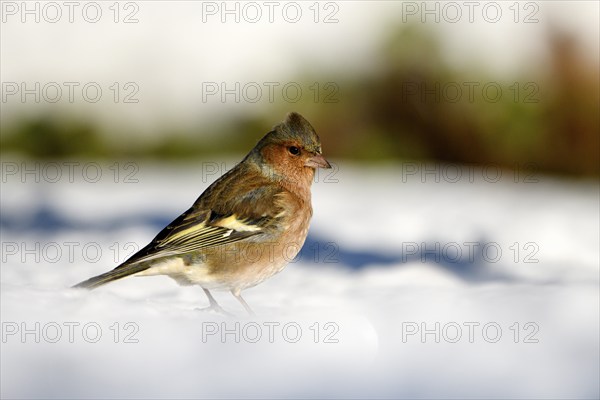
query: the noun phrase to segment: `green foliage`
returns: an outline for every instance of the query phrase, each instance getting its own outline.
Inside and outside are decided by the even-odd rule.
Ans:
[[[197,132],[166,132],[158,143],[140,143],[127,147],[101,134],[90,122],[70,120],[61,116],[22,120],[1,135],[1,152],[18,152],[34,158],[110,157],[131,157],[165,159],[190,159],[217,152],[246,152],[287,111],[295,110],[304,114],[318,130],[328,157],[373,161],[416,159],[474,164],[495,163],[508,168],[533,164],[540,172],[600,176],[600,139],[598,66],[583,56],[572,39],[553,31],[547,38],[553,61],[543,69],[528,71],[507,81],[496,81],[484,71],[456,71],[443,58],[436,37],[421,28],[402,26],[382,46],[376,70],[362,75],[344,78],[305,76],[304,82],[335,82],[339,90],[333,103],[316,102],[308,95],[296,104],[273,104],[268,115],[231,121],[214,135],[204,136],[200,126]],[[477,83],[471,98],[468,85],[469,81]],[[493,89],[499,89],[503,96],[495,98]],[[490,96],[484,93],[483,86],[490,85]],[[451,90],[461,89],[461,97]]]

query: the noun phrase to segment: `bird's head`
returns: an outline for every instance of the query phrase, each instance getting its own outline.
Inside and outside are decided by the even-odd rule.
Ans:
[[[264,175],[278,179],[289,180],[301,182],[311,181],[317,168],[331,168],[330,164],[322,155],[320,139],[309,122],[298,113],[292,112],[287,115],[285,120],[276,126],[262,138],[249,155],[254,159],[258,160]]]

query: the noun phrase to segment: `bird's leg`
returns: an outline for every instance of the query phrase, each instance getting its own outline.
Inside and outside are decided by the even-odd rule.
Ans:
[[[254,312],[246,302],[241,296],[240,291],[232,290],[231,291],[232,295],[240,302],[248,313],[249,315],[253,316],[257,315]]]
[[[223,314],[228,315],[232,315],[226,311],[219,305],[211,294],[207,289],[203,288],[203,290],[207,296],[209,300],[209,307],[198,309],[201,311],[210,312],[214,312]]]

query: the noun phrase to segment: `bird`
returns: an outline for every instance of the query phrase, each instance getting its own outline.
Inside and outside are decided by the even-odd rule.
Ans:
[[[208,298],[209,306],[201,310],[227,314],[211,294],[211,290],[229,290],[249,314],[256,315],[241,295],[242,290],[255,286],[279,272],[298,254],[306,239],[312,214],[311,187],[317,168],[329,169],[331,165],[323,156],[319,137],[310,123],[297,112],[289,112],[283,121],[266,133],[240,162],[211,184],[197,199],[191,207],[158,233],[150,243],[112,270],[78,283],[74,288],[92,289],[129,276],[167,275],[181,285],[199,285]]]

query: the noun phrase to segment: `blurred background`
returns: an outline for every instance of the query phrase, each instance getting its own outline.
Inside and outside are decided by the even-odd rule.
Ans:
[[[369,1],[277,2],[145,1],[85,2],[1,1],[0,60],[0,146],[2,189],[0,195],[2,330],[1,380],[2,398],[248,398],[599,398],[600,350],[600,163],[599,2],[582,1],[444,2]],[[299,323],[306,335],[294,346],[284,339],[262,344],[199,340],[204,323],[238,321],[194,311],[207,301],[199,288],[181,288],[163,276],[124,280],[90,293],[73,293],[68,286],[117,266],[187,208],[209,184],[235,165],[289,111],[298,111],[312,123],[334,168],[317,174],[313,188],[314,217],[304,249],[285,271],[243,295],[263,320]],[[93,344],[78,337],[53,343],[42,330],[38,341],[20,332],[67,321],[95,322],[105,330],[103,340]],[[337,344],[318,343],[312,336],[315,321],[337,325]],[[114,323],[135,323],[138,342],[132,346],[112,339]],[[468,323],[501,328],[496,342],[478,328],[470,341]],[[216,295],[223,307],[239,315],[238,305],[227,293]],[[438,326],[463,329],[459,340]]]
[[[544,172],[578,177],[599,175],[598,42],[597,5],[592,2],[561,2],[479,3],[475,6],[438,2],[358,2],[265,6],[259,3],[180,2],[167,6],[162,2],[122,3],[115,7],[67,8],[32,2],[29,15],[23,6],[4,2],[2,34],[2,152],[31,158],[62,159],[82,157],[170,160],[193,159],[215,153],[242,154],[289,110],[303,112],[321,133],[327,154],[337,159],[377,162],[384,160],[431,160],[462,163],[495,163],[506,168],[529,164]]]

